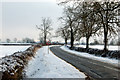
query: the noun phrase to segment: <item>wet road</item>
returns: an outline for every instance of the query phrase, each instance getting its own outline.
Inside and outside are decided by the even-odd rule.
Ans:
[[[71,54],[68,52],[64,51],[59,47],[61,46],[53,46],[55,47],[51,47],[50,50],[57,56],[62,59],[71,64],[81,71],[83,71],[83,72],[91,77],[96,80],[120,80],[120,69],[114,66],[107,63],[102,62],[87,58],[79,56],[73,55],[75,54]]]

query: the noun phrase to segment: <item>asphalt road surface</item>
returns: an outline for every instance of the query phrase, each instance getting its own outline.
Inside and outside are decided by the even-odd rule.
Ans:
[[[51,47],[50,50],[57,56],[62,59],[71,64],[81,71],[88,75],[88,76],[93,77],[90,79],[101,80],[120,80],[120,70],[119,68],[114,66],[107,63],[102,62],[87,58],[83,57],[77,56],[68,52],[64,51],[59,47],[61,46],[53,46],[55,47]]]

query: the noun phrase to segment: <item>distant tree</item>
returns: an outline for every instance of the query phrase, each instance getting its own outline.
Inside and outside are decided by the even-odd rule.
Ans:
[[[41,22],[42,20],[42,22],[40,26],[36,25],[37,29],[39,29],[41,32],[44,38],[44,44],[46,44],[46,41],[48,34],[52,34],[49,32],[53,29],[51,27],[52,23],[50,18],[42,18]]]
[[[96,45],[100,44],[99,43],[97,39],[95,39],[93,44]]]
[[[6,40],[7,43],[10,43],[11,40],[8,38]]]
[[[24,40],[23,38],[22,43],[26,43],[25,38]]]
[[[39,34],[39,37],[40,43],[44,43],[44,39],[43,35]]]
[[[17,43],[22,43],[23,41],[18,40]]]
[[[24,43],[34,43],[35,42],[34,39],[26,38],[25,38],[21,41]]]
[[[59,37],[60,35],[63,39],[64,37],[65,43],[67,46],[67,41],[70,37],[70,31],[67,26],[66,27],[60,28],[59,27],[56,33],[57,33]]]
[[[69,7],[65,7],[64,10],[64,15],[61,17],[59,18],[62,19],[64,24],[68,27],[70,34],[70,41],[71,47],[69,48],[73,48],[74,44],[75,39],[76,41],[76,36],[78,29],[78,24],[76,22],[78,18],[75,17],[73,13],[72,13],[74,9],[72,8],[74,7],[67,6]]]
[[[120,36],[118,39],[117,45],[119,45],[120,47]]]
[[[114,45],[115,44],[113,40],[111,40],[110,43],[110,45]]]
[[[94,15],[91,5],[91,3],[84,2],[80,5],[77,6],[81,6],[78,8],[80,9],[76,11],[79,11],[76,13],[80,13],[77,15],[80,16],[79,19],[79,23],[81,24],[80,27],[79,32],[80,30],[80,34],[81,34],[83,35],[81,36],[86,38],[86,48],[89,48],[89,41],[90,37],[94,34],[96,34],[96,33],[100,28],[96,25],[96,21],[99,21],[99,18],[97,18],[97,15]],[[92,12],[91,14],[89,13]]]
[[[14,38],[14,42],[16,43],[17,42],[17,38]]]

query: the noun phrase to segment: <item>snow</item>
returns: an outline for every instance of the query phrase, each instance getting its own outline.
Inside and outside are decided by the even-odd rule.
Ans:
[[[69,64],[63,60],[62,60],[56,56],[50,51],[48,53],[48,46],[43,46],[45,47],[40,48],[36,54],[35,58],[32,59],[28,64],[25,69],[26,73],[25,73],[27,78],[86,78],[85,74],[81,72],[70,64]]]
[[[19,61],[20,62],[19,64],[18,62],[17,63],[18,58],[17,60],[15,59],[13,58],[15,57],[9,56],[11,57],[7,57],[3,59],[0,59],[0,71],[5,72],[6,71],[10,72],[10,70],[15,70],[15,67],[16,65],[20,67],[23,65],[21,64],[20,64],[21,63],[24,63],[23,62],[23,61],[19,59]]]
[[[9,73],[8,74],[13,75],[13,73],[11,74],[11,71],[14,72],[18,71],[20,67],[21,68],[24,67],[24,66],[28,60],[26,59],[29,57],[33,56],[34,54],[32,50],[34,49],[33,46],[31,48],[30,46],[27,50],[23,51],[16,52],[13,54],[12,55],[1,58],[0,59],[0,71],[5,72]]]
[[[13,54],[15,52],[19,51],[23,51],[27,49],[27,48],[31,46],[1,46],[0,44],[0,58],[3,57]]]
[[[32,43],[0,43],[0,45],[5,45],[3,44],[12,45],[30,45]]]
[[[102,49],[100,50],[104,49],[104,45],[92,45],[88,46],[91,48]],[[109,45],[108,48],[110,50],[119,50],[119,48],[120,46],[115,46]],[[76,47],[81,47],[85,48],[87,46],[85,45],[76,45]]]
[[[119,61],[120,63],[120,61],[115,59],[108,58],[106,57],[107,58],[103,57],[92,55],[88,53],[83,52],[79,52],[72,50],[71,50],[65,46],[63,46],[59,48],[61,48],[61,49],[68,52],[72,54],[74,54],[78,56],[80,56],[88,58],[95,60],[97,60],[103,62],[108,63],[115,66],[120,67],[117,65],[120,65]]]

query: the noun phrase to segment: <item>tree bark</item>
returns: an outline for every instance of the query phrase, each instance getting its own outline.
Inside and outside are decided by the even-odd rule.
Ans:
[[[65,38],[65,43],[67,46],[67,38]]]
[[[104,30],[104,51],[107,51],[108,39],[107,40],[108,32],[108,9],[106,12],[105,22],[106,20]],[[108,1],[106,4],[107,10],[108,8]]]
[[[74,39],[73,30],[71,26],[71,47],[70,47],[72,50],[74,43]]]
[[[89,47],[89,38],[91,37],[86,37],[86,49],[90,48]]]
[[[44,36],[44,43],[46,46],[46,33]]]
[[[107,49],[107,42],[108,44],[107,36],[107,32],[104,32],[104,51],[108,50]]]

